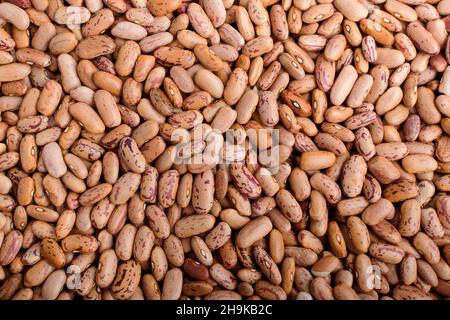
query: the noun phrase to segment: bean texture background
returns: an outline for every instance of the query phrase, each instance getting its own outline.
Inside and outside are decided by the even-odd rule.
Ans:
[[[222,300],[437,300],[450,298],[450,21],[450,0],[77,0],[0,0],[0,300],[67,300],[78,299],[101,300]]]

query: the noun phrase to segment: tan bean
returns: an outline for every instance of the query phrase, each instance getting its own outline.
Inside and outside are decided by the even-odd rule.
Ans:
[[[431,264],[434,264],[439,262],[439,256],[440,258],[439,250],[437,246],[426,234],[422,232],[418,232],[414,238],[413,240],[413,244],[414,246],[418,251],[425,259],[425,260]]]
[[[140,265],[133,260],[129,260],[119,265],[117,271],[116,276],[111,286],[111,291],[116,299],[126,299],[130,297],[134,292],[139,284],[139,282],[141,275],[141,269]]]
[[[349,232],[351,236],[351,240],[354,247],[360,252],[364,253],[368,251],[370,243],[369,233],[367,227],[361,219],[355,216],[352,216],[347,219],[347,225]]]
[[[322,193],[326,197],[327,201],[333,204],[337,203],[341,198],[341,190],[338,185],[327,176],[323,174],[319,173],[315,173],[310,179],[311,187],[312,187]]]
[[[237,245],[242,248],[245,248],[250,246],[255,242],[261,239],[271,231],[272,227],[272,224],[269,218],[262,216],[264,217],[259,217],[251,221],[242,228],[238,234],[237,239]]]

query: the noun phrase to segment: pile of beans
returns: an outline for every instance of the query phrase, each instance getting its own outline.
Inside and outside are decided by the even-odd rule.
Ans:
[[[450,0],[200,0],[1,0],[0,15],[0,299],[201,299],[296,300],[369,299],[449,299],[450,291]]]

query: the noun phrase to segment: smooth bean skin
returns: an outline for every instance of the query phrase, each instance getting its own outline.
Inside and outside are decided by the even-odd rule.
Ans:
[[[0,300],[448,300],[450,296],[450,0],[442,0],[107,0],[4,0],[0,5]]]

